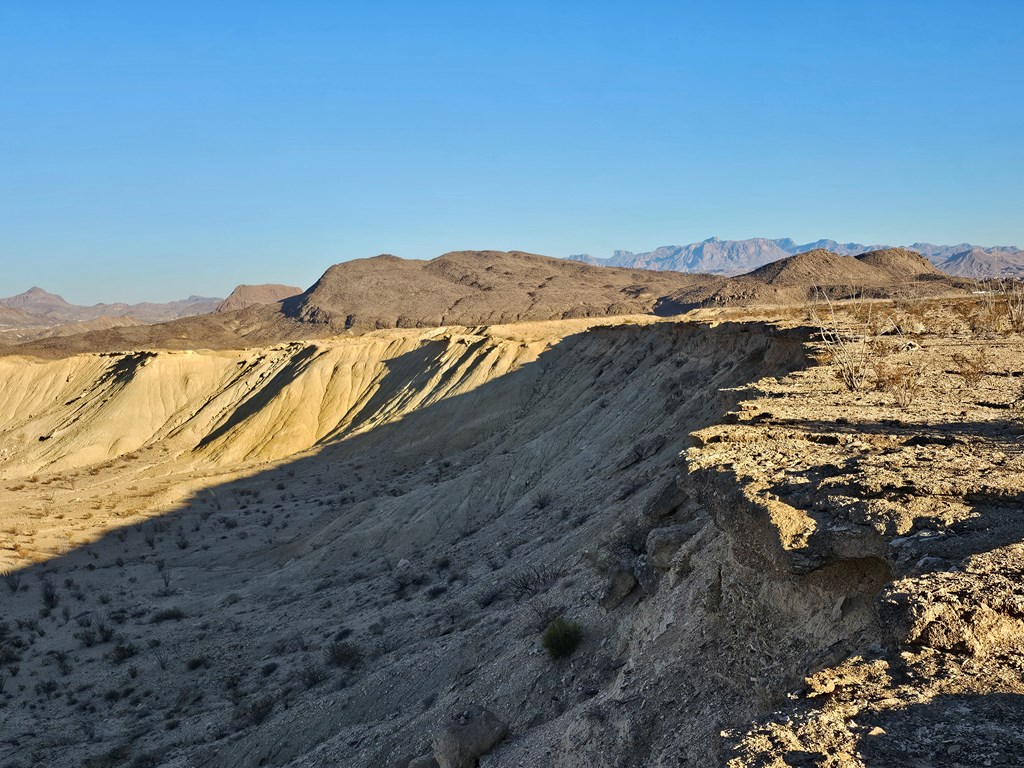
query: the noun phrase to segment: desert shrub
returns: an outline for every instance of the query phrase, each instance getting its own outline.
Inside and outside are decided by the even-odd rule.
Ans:
[[[115,645],[111,652],[111,659],[115,664],[119,664],[136,655],[137,649],[135,645],[128,641],[121,641]]]
[[[52,609],[56,607],[59,602],[59,597],[57,593],[56,587],[49,578],[43,578],[41,585],[41,595],[45,609]]]
[[[269,696],[264,696],[250,703],[247,707],[247,713],[251,721],[256,724],[262,722],[269,714],[272,710],[274,705],[273,699]]]
[[[926,369],[925,365],[904,363],[898,364],[890,364],[884,360],[876,359],[872,364],[874,383],[877,390],[895,394],[897,406],[905,408],[912,404],[920,391]]]
[[[515,598],[520,598],[526,596],[532,596],[543,592],[556,584],[565,574],[564,569],[559,566],[546,564],[542,566],[529,568],[519,572],[512,577],[509,584],[509,593]]]
[[[501,598],[504,590],[498,586],[492,586],[483,589],[475,595],[474,600],[480,608],[487,608]]]
[[[1024,282],[1015,280],[1003,282],[1002,291],[1006,304],[1006,318],[1009,329],[1017,333],[1024,333]]]
[[[104,621],[97,622],[96,629],[102,642],[109,642],[114,636],[114,628]]]
[[[827,309],[827,314],[819,315],[815,309],[812,314],[813,321],[818,325],[821,347],[816,355],[819,365],[830,365],[834,367],[836,377],[851,391],[862,391],[866,386],[869,379],[872,356],[869,342],[866,336],[853,334],[841,327],[833,305],[827,296],[823,296]]]
[[[185,666],[190,671],[194,671],[202,667],[208,666],[207,659],[203,656],[196,656],[187,660]]]
[[[557,617],[548,624],[542,636],[542,644],[553,659],[560,659],[570,656],[576,649],[582,641],[583,635],[581,626],[577,623],[569,621],[561,617]]]
[[[182,619],[185,615],[181,607],[175,607],[164,609],[157,612],[152,618],[150,623],[160,623],[166,621],[173,620],[177,621]]]
[[[94,645],[96,640],[96,633],[93,629],[86,627],[73,636],[79,639],[84,647],[90,647]]]
[[[21,571],[10,571],[4,574],[3,578],[6,585],[11,592],[12,593],[16,593],[20,587],[21,581]]]
[[[985,349],[980,348],[975,351],[974,355],[959,353],[954,354],[952,359],[957,368],[956,372],[960,375],[969,386],[975,386],[989,373],[990,357]]]
[[[322,667],[312,664],[306,664],[300,670],[298,674],[300,678],[307,688],[311,688],[323,681],[326,677],[326,673]]]
[[[547,602],[540,601],[529,604],[529,619],[526,621],[528,626],[538,632],[543,632],[554,621],[563,615],[565,609],[563,605],[546,603]]]
[[[333,666],[340,667],[345,667],[351,669],[359,665],[362,658],[362,652],[358,646],[350,642],[343,641],[331,643],[325,650],[325,655],[328,663]]]

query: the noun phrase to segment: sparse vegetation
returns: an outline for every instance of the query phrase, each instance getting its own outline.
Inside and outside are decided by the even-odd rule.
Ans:
[[[322,667],[311,663],[307,663],[299,670],[298,675],[300,679],[307,688],[311,688],[322,682],[326,677],[326,673]]]
[[[331,643],[327,648],[325,652],[326,658],[329,664],[336,667],[340,667],[352,669],[360,664],[362,657],[362,651],[353,643],[345,641]]]
[[[559,616],[548,624],[542,636],[542,644],[553,659],[561,659],[572,655],[582,641],[583,635],[581,626],[577,623],[569,621]]]
[[[136,655],[137,651],[137,647],[133,643],[126,641],[121,641],[116,644],[111,651],[111,660],[116,664],[120,664]]]
[[[185,617],[184,611],[179,607],[175,606],[167,609],[163,609],[154,614],[151,620],[151,623],[159,623],[172,620],[179,621]]]
[[[984,377],[988,374],[991,363],[990,354],[983,348],[977,348],[973,354],[961,353],[955,353],[952,359],[957,368],[957,372],[964,380],[966,384],[973,387],[979,384]]]
[[[240,705],[236,710],[233,719],[235,726],[240,728],[250,725],[258,725],[264,721],[272,711],[274,707],[274,698],[268,695],[253,700],[244,705]]]
[[[512,597],[518,598],[540,594],[556,584],[565,574],[564,569],[559,566],[548,564],[528,568],[514,575],[510,581],[508,589]]]
[[[864,334],[856,334],[842,327],[834,305],[827,295],[822,293],[828,313],[822,316],[817,313],[816,305],[812,305],[812,319],[818,326],[822,348],[818,354],[818,364],[835,366],[837,378],[851,391],[860,391],[866,388],[870,378],[872,358],[868,335]]]

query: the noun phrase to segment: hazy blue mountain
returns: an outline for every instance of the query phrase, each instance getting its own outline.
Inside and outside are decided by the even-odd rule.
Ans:
[[[939,261],[929,256],[943,271],[953,275],[974,278],[983,278],[996,276],[1005,277],[1024,277],[1024,251],[1013,247],[984,248],[972,247],[955,253]]]
[[[822,249],[844,256],[854,256],[891,247],[884,244],[841,243],[829,238],[801,244],[791,238],[728,240],[713,237],[703,241],[686,245],[666,245],[649,252],[614,251],[609,259],[586,254],[571,255],[569,259],[593,265],[643,269],[694,272],[732,276],[746,273],[787,256]],[[1024,250],[1014,246],[999,246],[984,248],[965,243],[954,245],[937,245],[926,243],[915,243],[905,248],[919,252],[935,265],[950,274],[968,277],[1015,276],[1024,275]]]
[[[33,287],[23,293],[6,298],[0,298],[0,306],[16,309],[57,322],[66,323],[97,319],[101,317],[130,317],[143,322],[160,322],[212,312],[223,299],[197,296],[191,296],[187,299],[163,303],[146,302],[132,305],[123,303],[82,306],[71,304],[59,296],[38,287]]]

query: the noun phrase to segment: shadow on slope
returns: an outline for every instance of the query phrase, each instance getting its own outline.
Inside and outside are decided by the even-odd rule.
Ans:
[[[205,490],[159,518],[110,532],[96,541],[14,574],[2,598],[7,700],[0,722],[11,765],[76,764],[87,754],[103,765],[334,765],[382,765],[425,749],[425,735],[468,700],[488,704],[520,730],[551,720],[609,685],[623,663],[613,642],[617,619],[597,611],[593,550],[624,543],[647,510],[669,518],[675,510],[675,460],[692,431],[715,421],[741,396],[736,387],[804,365],[803,336],[754,325],[680,325],[601,328],[566,338],[534,362],[459,396],[431,404],[401,420],[325,444],[317,451]],[[536,652],[538,626],[563,611],[585,625],[585,661],[567,678]],[[422,350],[392,361],[388,375],[408,380],[408,367],[423,364]],[[521,591],[515,585],[530,572],[551,574]]]
[[[972,768],[976,766],[1018,765],[1024,750],[1024,694],[990,693],[974,695],[940,695],[925,703],[887,711],[860,719],[866,733],[859,743],[859,751],[867,768],[883,768],[895,765],[918,768],[942,765],[951,768]]]

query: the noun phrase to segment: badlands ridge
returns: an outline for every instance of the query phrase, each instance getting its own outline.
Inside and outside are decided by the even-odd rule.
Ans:
[[[0,359],[0,609],[0,765],[509,767],[1010,765],[1023,753],[1024,532],[1019,479],[1024,468],[1024,304],[1014,286],[986,286],[944,275],[911,251],[890,250],[851,257],[813,251],[734,279],[601,268],[518,253],[453,253],[426,263],[382,257],[334,266],[312,288],[295,296],[155,325],[121,327],[7,347]],[[555,659],[543,637],[557,619],[579,626],[579,643]]]

